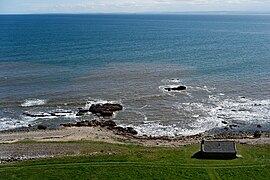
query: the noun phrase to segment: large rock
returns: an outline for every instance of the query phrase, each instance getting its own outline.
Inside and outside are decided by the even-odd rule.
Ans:
[[[123,109],[122,105],[118,104],[113,104],[107,103],[105,104],[92,104],[90,108],[89,109],[89,110],[91,113],[99,115],[104,117],[107,116],[112,116],[113,114],[113,112],[122,110]]]
[[[178,86],[176,87],[175,87],[163,88],[168,91],[179,91],[186,90],[186,86]]]

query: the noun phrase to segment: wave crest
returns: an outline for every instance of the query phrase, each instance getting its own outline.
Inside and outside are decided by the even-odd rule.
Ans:
[[[36,106],[43,105],[47,103],[47,100],[41,99],[28,99],[24,101],[25,102],[20,105],[23,107],[27,107]]]

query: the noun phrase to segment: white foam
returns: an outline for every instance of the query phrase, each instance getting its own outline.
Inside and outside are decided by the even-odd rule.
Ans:
[[[57,110],[50,112],[56,115],[52,117],[57,117],[58,116],[68,118],[73,118],[71,119],[78,117],[76,116],[77,112],[64,110],[65,109],[57,109]]]
[[[164,136],[191,135],[203,133],[216,128],[223,128],[229,125],[238,125],[239,127],[236,126],[235,128],[243,128],[252,124],[256,125],[257,124],[261,124],[261,125],[270,123],[270,100],[257,100],[246,98],[241,97],[231,98],[224,98],[223,93],[222,95],[210,96],[209,97],[208,101],[198,102],[194,102],[176,103],[175,106],[180,113],[184,114],[189,118],[191,118],[190,122],[184,127],[180,126],[179,124],[165,125],[158,122],[145,120],[143,124],[137,125],[135,126],[131,124],[124,124],[124,126],[130,126],[138,131],[139,135]],[[227,123],[226,125],[221,121],[226,121]]]
[[[216,103],[217,107],[213,108],[216,112],[216,116],[221,116],[226,120],[231,120],[242,121],[248,123],[266,123],[270,121],[270,100],[254,100],[246,98],[239,97],[235,99],[225,99],[222,101]]]
[[[134,113],[135,113],[142,116],[144,120],[144,122],[147,122],[148,119],[146,115],[145,114],[145,113],[138,111],[134,111]]]
[[[166,83],[181,83],[181,80],[178,78],[174,78],[170,79],[165,79],[161,80],[161,82]]]
[[[26,119],[29,120],[34,121],[38,119],[52,119],[57,117],[58,116],[53,116],[49,113],[43,112],[30,112],[32,113],[28,113],[34,116],[36,115],[37,117],[26,116],[22,119]]]
[[[29,120],[34,121],[38,119],[49,119],[62,118],[75,119],[79,116],[76,116],[77,112],[73,111],[69,112],[65,112],[65,110],[62,110],[62,113],[60,109],[53,111],[49,113],[45,112],[24,112],[29,114],[32,116],[24,116],[24,119],[28,119]],[[34,117],[35,116],[37,117]]]
[[[0,130],[5,130],[18,128],[23,127],[29,127],[27,126],[33,122],[33,119],[28,118],[20,120],[12,118],[4,117],[5,118],[0,118]]]
[[[20,105],[23,107],[27,107],[34,106],[43,105],[47,103],[47,100],[41,99],[26,99],[28,100],[24,100],[26,101]]]
[[[211,92],[215,90],[215,88],[210,88],[206,86],[200,87],[198,87],[194,86],[196,87],[191,86],[187,86],[187,89],[191,89],[193,91],[205,91],[209,93],[213,93]]]
[[[167,136],[172,137],[182,135],[186,136],[191,135],[198,134],[206,131],[202,128],[193,129],[189,129],[177,127],[177,125],[175,124],[166,126],[159,123],[150,122],[139,125],[136,126],[128,124],[123,124],[124,127],[132,126],[138,133],[138,135],[142,135],[161,136]]]
[[[194,132],[204,132],[215,128],[227,126],[220,121],[225,121],[229,124],[240,124],[243,126],[250,124],[262,124],[270,122],[270,100],[254,100],[246,98],[240,97],[233,99],[221,99],[221,97],[215,96],[209,96],[209,100],[208,103],[181,103],[177,104],[179,111],[183,111],[195,118],[193,122],[188,125],[192,128]]]
[[[142,107],[138,109],[143,109],[149,106],[147,105],[145,105]]]

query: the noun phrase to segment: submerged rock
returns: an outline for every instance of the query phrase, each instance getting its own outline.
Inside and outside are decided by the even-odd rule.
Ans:
[[[220,121],[224,124],[228,124],[228,122],[226,121]]]

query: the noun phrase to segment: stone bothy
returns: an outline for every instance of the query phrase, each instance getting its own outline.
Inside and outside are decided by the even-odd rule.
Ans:
[[[236,158],[236,145],[234,141],[209,141],[203,140],[201,143],[201,154],[202,158],[217,159],[232,159]]]

